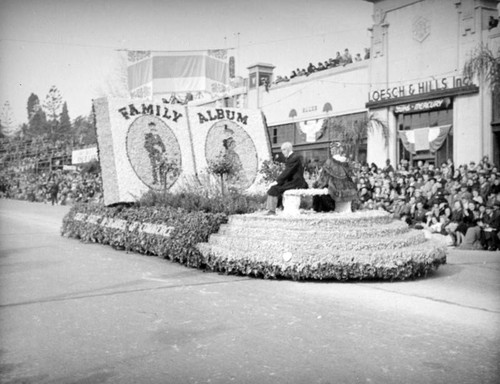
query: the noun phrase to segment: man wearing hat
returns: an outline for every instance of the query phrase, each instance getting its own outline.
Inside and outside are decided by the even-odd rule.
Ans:
[[[461,200],[465,199],[470,200],[472,199],[472,195],[469,191],[468,189],[468,185],[464,183],[463,182],[460,186],[460,194],[459,192],[460,198]]]
[[[492,174],[491,177],[491,185],[490,192],[492,192],[495,194],[499,193],[500,191],[500,178],[496,177],[496,175]]]
[[[500,241],[498,237],[500,226],[500,201],[495,201],[492,208],[491,206],[486,206],[486,216],[483,222],[484,226],[483,229],[483,241],[484,247],[491,251],[494,251],[500,248]]]
[[[460,200],[460,185],[458,182],[454,182],[449,188],[449,191],[450,193],[447,199],[450,206],[454,206],[453,205],[456,200]]]
[[[489,194],[491,187],[490,183],[487,180],[484,174],[481,174],[479,177],[479,193],[481,197],[485,200]]]
[[[403,219],[409,216],[410,215],[411,207],[406,201],[406,196],[404,195],[399,195],[395,200],[391,209],[393,216],[394,219]]]
[[[429,173],[426,172],[422,174],[423,178],[422,182],[420,183],[422,184],[421,188],[424,193],[426,193],[430,191],[432,191],[432,182],[430,181],[430,177]]]
[[[152,174],[153,184],[158,184],[161,177],[160,166],[163,156],[166,150],[165,145],[159,133],[155,123],[152,121],[148,124],[149,132],[145,132],[144,141],[144,147],[148,154],[151,166],[151,170]]]

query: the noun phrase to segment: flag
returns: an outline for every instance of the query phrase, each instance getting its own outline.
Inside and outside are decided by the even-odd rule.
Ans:
[[[202,92],[215,93],[224,92],[228,84],[229,72],[229,60],[226,50],[187,51],[172,52],[168,51],[128,51],[128,84],[132,96],[149,97],[170,94],[181,94]]]

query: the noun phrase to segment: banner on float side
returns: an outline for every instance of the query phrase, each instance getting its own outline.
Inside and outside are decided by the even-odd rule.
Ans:
[[[102,99],[94,100],[99,156],[101,167],[105,206],[116,203],[137,201],[144,193],[150,190],[162,191],[170,189],[186,175],[192,175],[196,173],[185,107],[154,102],[146,99]]]
[[[268,135],[261,111],[256,110],[229,108],[193,107],[188,109],[189,123],[193,139],[193,151],[195,155],[196,168],[200,174],[208,172],[209,165],[225,156],[233,165],[235,169],[234,174],[227,179],[228,186],[234,186],[240,189],[248,189],[255,183],[260,165],[263,161],[271,159],[271,150]]]

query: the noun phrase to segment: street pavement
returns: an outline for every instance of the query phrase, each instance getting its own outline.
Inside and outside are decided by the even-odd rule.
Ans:
[[[0,383],[260,383],[381,383],[468,383],[473,384],[500,383],[500,252],[461,251],[450,249],[448,263],[427,278],[400,282],[302,282],[267,280],[221,275],[184,267],[163,259],[115,250],[98,244],[88,244],[60,236],[61,220],[69,208],[0,199]]]

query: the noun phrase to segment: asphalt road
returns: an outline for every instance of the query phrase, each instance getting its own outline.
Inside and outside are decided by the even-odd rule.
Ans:
[[[450,251],[449,262],[429,278],[403,282],[357,283],[273,281],[206,273],[157,258],[128,253],[96,244],[87,244],[59,236],[61,220],[68,208],[0,199],[0,370],[2,383],[330,383],[460,383],[500,383],[500,252]]]

